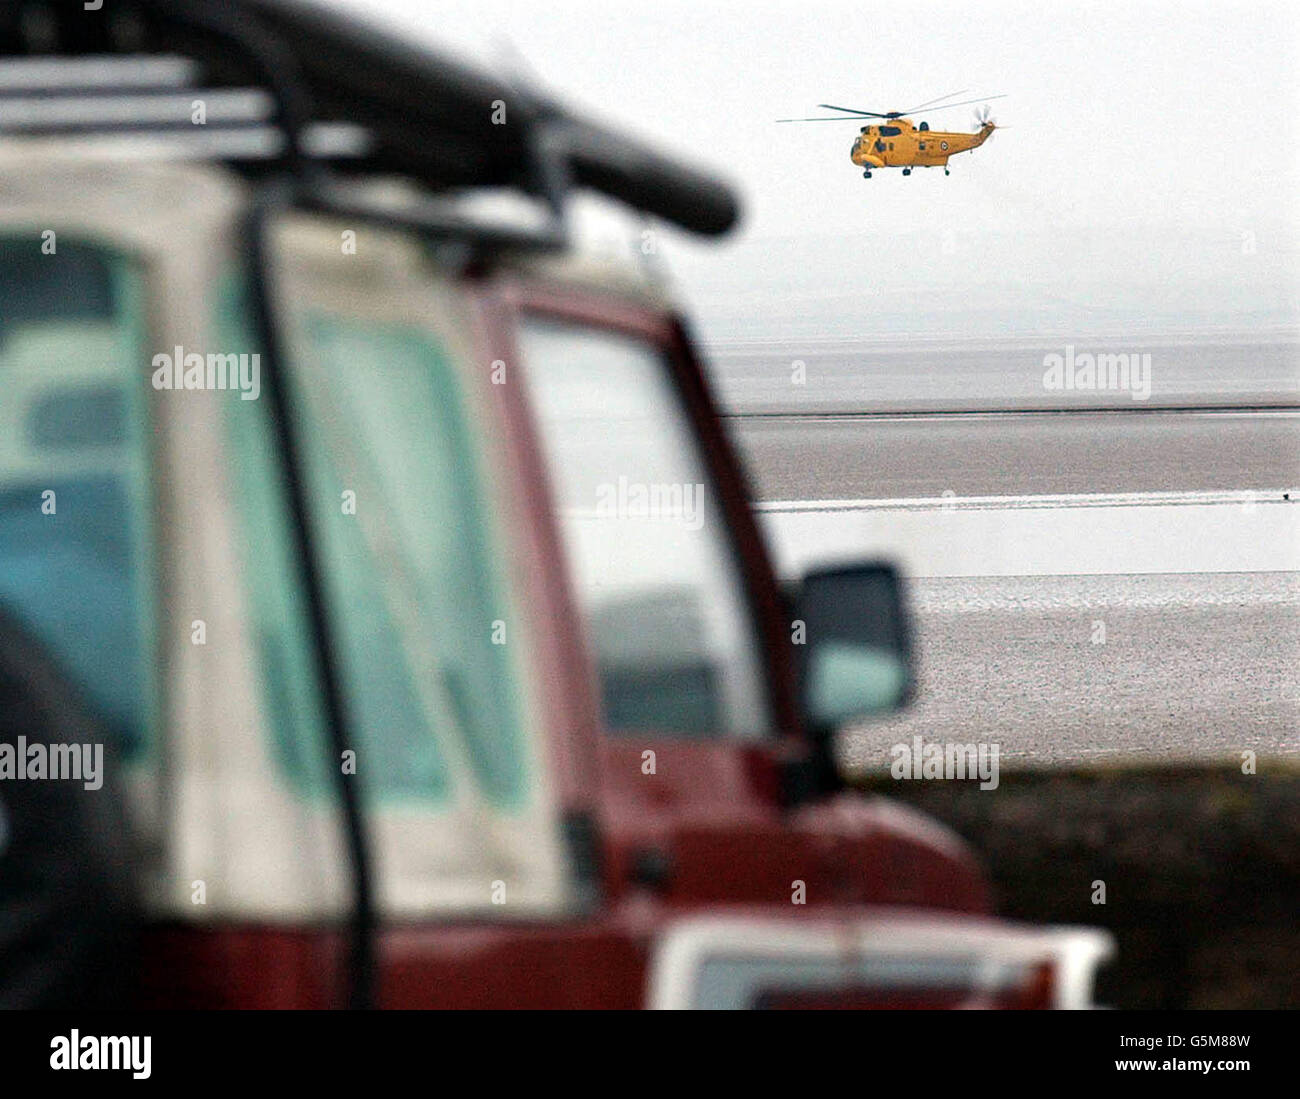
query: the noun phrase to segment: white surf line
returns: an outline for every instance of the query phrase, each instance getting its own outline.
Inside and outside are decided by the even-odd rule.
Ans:
[[[1245,490],[1152,492],[1000,496],[846,499],[760,501],[752,504],[755,511],[781,513],[894,510],[997,510],[1039,508],[1053,509],[1083,507],[1250,506],[1254,505],[1300,503],[1300,488]]]
[[[1300,407],[1271,405],[1264,407],[1245,405],[1234,407],[1216,405],[1205,407],[1190,405],[1143,407],[1093,405],[1065,409],[1054,407],[986,408],[916,411],[909,410],[861,412],[830,410],[748,410],[726,410],[720,413],[721,419],[757,422],[813,421],[820,425],[851,423],[855,424],[936,422],[999,421],[1010,419],[1065,417],[1076,419],[1087,417],[1135,414],[1152,417],[1219,419],[1225,418],[1290,419],[1300,417]]]
[[[1296,489],[1203,492],[1085,494],[1038,496],[766,501],[754,505],[781,575],[794,578],[811,567],[879,557],[894,560],[911,577],[1010,576],[1112,574],[1300,572],[1300,506]]]

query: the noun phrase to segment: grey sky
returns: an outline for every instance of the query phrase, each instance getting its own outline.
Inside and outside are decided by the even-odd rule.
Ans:
[[[665,251],[708,332],[721,337],[836,335],[872,324],[878,332],[1047,331],[1293,324],[1297,319],[1300,76],[1300,13],[1281,4],[954,3],[850,4],[532,2],[493,0],[345,0],[346,5],[484,61],[498,62],[507,37],[548,86],[572,101],[721,171],[740,186],[747,202],[744,228],[724,245],[702,246],[672,234]],[[881,110],[907,106],[961,88],[1009,97],[991,102],[996,120],[1010,128],[942,171],[880,172],[868,182],[848,160],[854,122],[775,125],[777,117],[817,114],[820,101]],[[973,129],[971,106],[926,116],[934,128]]]

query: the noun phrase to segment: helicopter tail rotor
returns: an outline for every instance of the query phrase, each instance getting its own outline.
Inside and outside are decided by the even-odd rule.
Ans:
[[[975,112],[974,119],[976,127],[982,131],[987,129],[986,141],[992,138],[994,131],[999,128],[995,120],[992,116],[991,108],[986,104]]]

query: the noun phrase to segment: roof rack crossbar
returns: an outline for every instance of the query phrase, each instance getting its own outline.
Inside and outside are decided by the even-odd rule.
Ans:
[[[34,57],[10,58],[0,63],[0,94],[23,92],[29,93],[135,91],[154,89],[173,89],[193,84],[199,67],[190,59],[185,57],[140,55],[118,56],[103,55],[84,57]]]
[[[223,160],[240,166],[277,161],[284,157],[286,141],[283,131],[270,125],[246,125],[242,126],[175,127],[96,127],[85,131],[70,127],[57,130],[25,130],[19,136],[77,138],[88,151],[141,159]],[[309,155],[318,160],[345,164],[365,158],[370,141],[365,132],[347,124],[312,123],[304,131],[301,139]],[[0,126],[0,135],[9,134]]]
[[[167,125],[252,124],[270,121],[275,113],[275,101],[263,89],[196,89],[192,92],[151,94],[48,96],[34,95],[10,96],[0,95],[0,129],[57,129],[67,127],[91,129],[101,125]]]

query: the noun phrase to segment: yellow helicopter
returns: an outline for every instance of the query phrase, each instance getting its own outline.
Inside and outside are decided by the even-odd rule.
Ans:
[[[906,110],[880,113],[819,103],[821,108],[844,112],[840,115],[776,120],[782,122],[845,121],[872,118],[885,120],[878,124],[862,126],[850,152],[853,163],[864,169],[863,176],[869,179],[874,168],[901,167],[903,176],[910,175],[914,167],[943,167],[945,175],[950,174],[947,164],[949,157],[981,146],[998,127],[990,115],[986,100],[1006,97],[998,95],[944,104],[945,100],[964,93],[957,91]],[[932,131],[925,120],[916,126],[906,115],[925,110],[929,113],[972,104],[985,101],[984,109],[976,114],[977,133]]]

